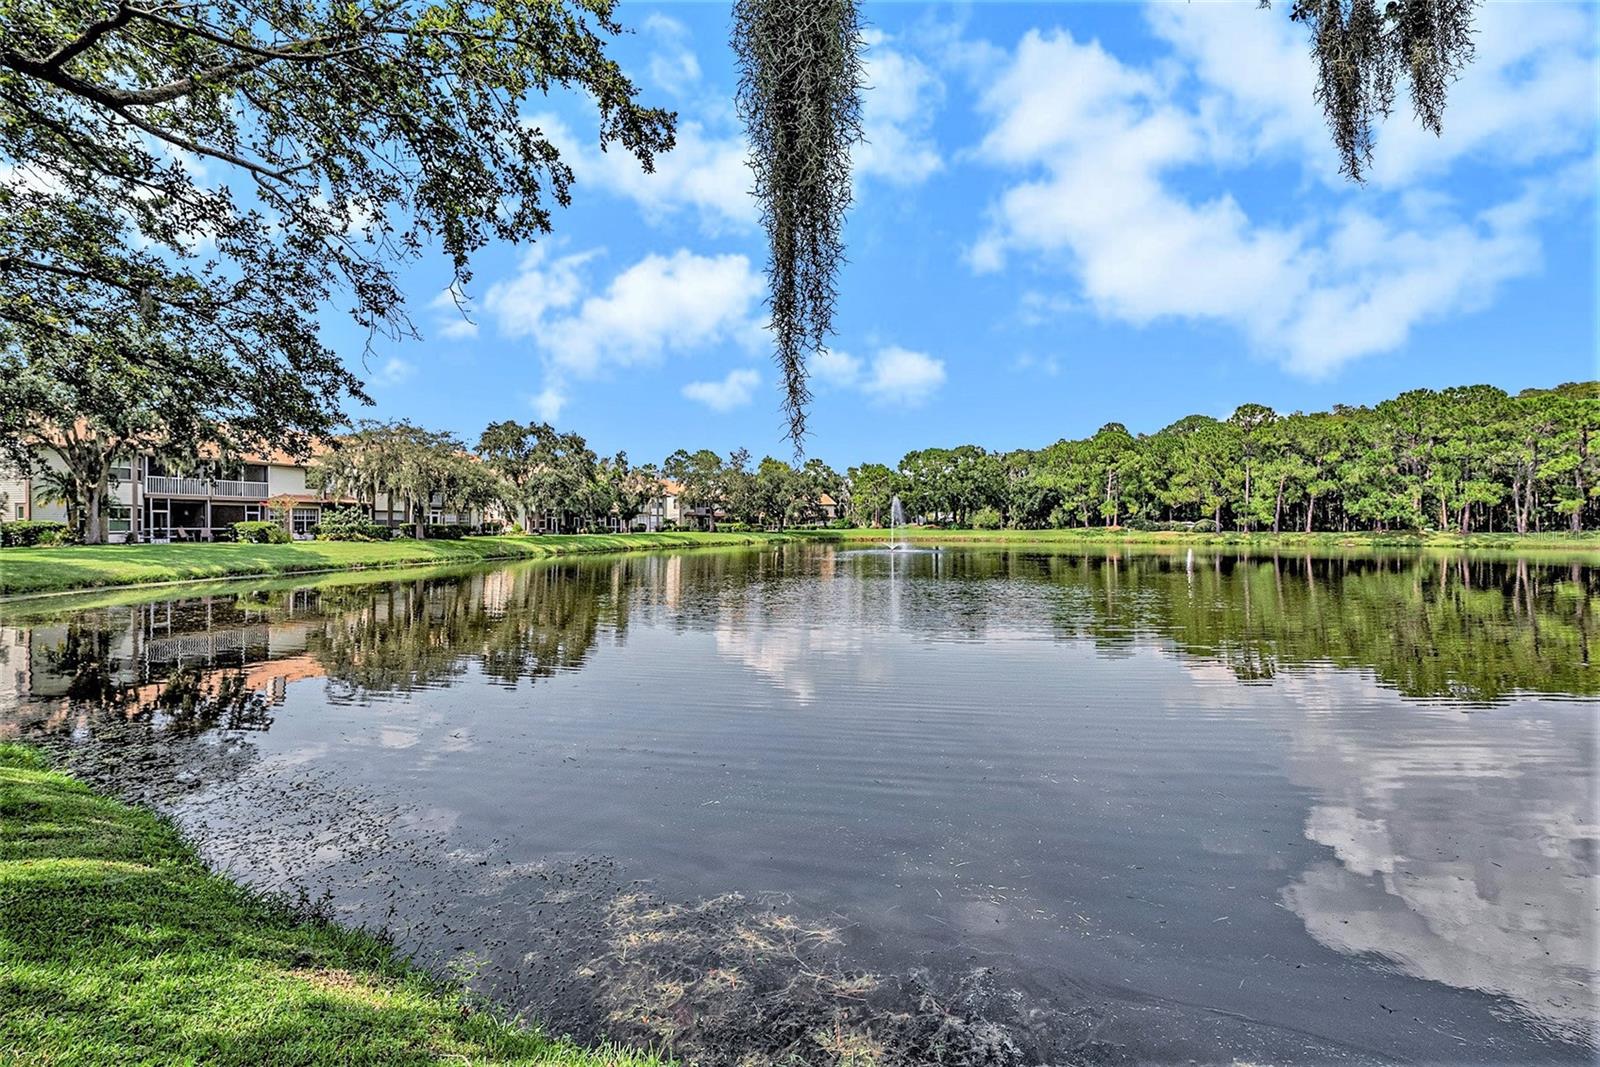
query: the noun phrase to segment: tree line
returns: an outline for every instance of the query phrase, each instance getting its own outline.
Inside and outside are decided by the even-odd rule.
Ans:
[[[683,507],[698,514],[700,522],[715,529],[718,522],[780,528],[823,519],[824,500],[844,494],[843,478],[818,459],[796,466],[769,456],[753,465],[749,451],[737,450],[725,459],[711,450],[676,451],[661,464],[633,464],[623,450],[610,457],[598,456],[580,433],[558,431],[546,423],[505,421],[489,424],[471,449],[455,434],[429,430],[403,421],[361,423],[354,432],[339,438],[308,467],[307,485],[328,495],[358,499],[374,510],[381,495],[422,538],[430,501],[458,512],[494,510],[531,533],[548,516],[556,516],[561,529],[605,529],[615,518],[625,525],[673,486]]]
[[[1247,531],[1580,531],[1600,524],[1600,381],[1511,393],[1486,385],[1409,391],[1371,407],[1336,405],[1331,411],[1281,414],[1261,404],[1242,404],[1226,419],[1192,414],[1152,434],[1133,434],[1121,423],[1108,423],[1088,438],[1060,440],[1043,448],[993,452],[976,445],[911,450],[894,466],[866,462],[840,473],[818,458],[799,464],[737,450],[725,457],[709,449],[675,451],[660,464],[631,464],[625,452],[600,459],[580,435],[536,423],[499,422],[486,427],[471,453],[460,439],[400,423],[366,424],[314,467],[313,482],[368,500],[384,492],[407,502],[408,516],[435,494],[463,508],[497,504],[527,529],[549,512],[569,517],[578,529],[638,515],[671,482],[683,509],[707,526],[730,522],[777,529],[839,517],[860,525],[885,525],[897,495],[907,515],[919,521],[1022,529],[1167,525]]]
[[[687,525],[737,524],[776,529],[840,519],[859,525],[885,525],[897,496],[913,521],[1007,528],[1152,527],[1254,531],[1573,531],[1600,526],[1600,380],[1511,393],[1486,385],[1409,391],[1371,407],[1335,406],[1331,411],[1281,414],[1261,404],[1242,404],[1226,419],[1192,414],[1152,434],[1133,434],[1122,423],[1108,423],[1086,439],[1063,439],[1040,449],[992,451],[973,444],[912,450],[893,467],[868,461],[840,472],[818,458],[794,463],[745,451],[677,450],[660,463],[633,463],[625,452],[600,457],[581,434],[534,422],[493,422],[472,442],[405,421],[362,421],[310,462],[307,485],[331,498],[355,498],[375,511],[382,496],[392,518],[424,537],[427,513],[437,506],[460,513],[493,511],[531,532],[553,515],[562,530],[609,528],[643,513],[672,486]],[[64,466],[48,480],[88,540],[95,542],[117,465],[140,449],[198,467],[223,461],[195,459],[192,444],[160,433],[161,421],[152,417],[131,435],[93,433],[81,425],[53,446],[36,437],[34,452],[54,451]]]
[[[1600,521],[1600,381],[1510,393],[1487,385],[1412,390],[1368,408],[1339,405],[1326,412],[1280,414],[1261,404],[1242,404],[1226,420],[1192,414],[1153,434],[1132,434],[1122,423],[1108,423],[1087,439],[1059,441],[1041,449],[992,452],[971,445],[910,451],[895,469],[872,463],[849,470],[852,515],[880,523],[897,493],[909,514],[935,520],[1024,528],[1186,524],[1251,531],[1316,530],[1581,531]]]

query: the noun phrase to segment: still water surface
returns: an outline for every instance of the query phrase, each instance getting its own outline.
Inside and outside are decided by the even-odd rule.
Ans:
[[[526,564],[385,581],[351,576],[79,610],[17,603],[4,610],[0,732],[53,744],[77,773],[171,813],[215,863],[245,881],[322,900],[340,920],[389,928],[409,951],[576,1036],[655,1042],[702,1062],[836,1062],[1586,1062],[1597,1053],[1597,740],[1600,570],[1568,563],[1447,558],[855,551],[803,545],[777,551],[640,556]]]

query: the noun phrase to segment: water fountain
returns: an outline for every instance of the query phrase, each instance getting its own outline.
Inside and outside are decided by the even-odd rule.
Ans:
[[[890,550],[895,550],[901,547],[896,539],[896,531],[898,527],[905,525],[905,513],[899,496],[896,494],[892,497],[890,509],[890,539],[889,546]]]

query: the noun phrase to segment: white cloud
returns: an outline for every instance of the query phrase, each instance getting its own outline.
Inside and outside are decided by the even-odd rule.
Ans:
[[[1012,364],[1015,370],[1027,372],[1036,372],[1047,377],[1055,377],[1059,375],[1061,368],[1060,361],[1056,355],[1040,356],[1030,353],[1023,353],[1016,357]]]
[[[895,346],[890,346],[879,351],[873,358],[870,372],[861,384],[862,390],[869,396],[881,402],[909,406],[920,405],[947,380],[944,362],[929,355]]]
[[[394,386],[402,384],[414,376],[417,368],[415,364],[400,357],[391,357],[385,361],[381,368],[373,375],[372,382],[375,386]]]
[[[435,330],[441,337],[451,340],[462,340],[476,337],[479,329],[478,324],[467,316],[471,311],[466,298],[452,285],[441,292],[429,303],[429,309],[437,312]]]
[[[855,385],[859,378],[861,367],[861,360],[842,351],[825,349],[812,356],[808,362],[809,373],[815,378],[832,385],[846,387]]]
[[[569,398],[564,389],[557,384],[548,384],[541,391],[530,398],[530,403],[540,421],[553,424],[557,422]]]
[[[1292,223],[1253,220],[1228,187],[1203,195],[1188,193],[1174,174],[1184,168],[1242,162],[1289,145],[1313,170],[1328,151],[1319,113],[1284,99],[1311,95],[1310,83],[1295,74],[1303,49],[1271,14],[1250,9],[1251,22],[1220,5],[1173,5],[1153,13],[1158,29],[1197,42],[1191,58],[1206,88],[1190,106],[1165,65],[1135,68],[1063,31],[1029,32],[979,102],[991,122],[982,146],[986,158],[1021,172],[992,205],[988,227],[968,253],[974,270],[999,270],[1016,254],[1071,272],[1089,310],[1139,326],[1167,317],[1230,324],[1295,371],[1310,376],[1326,375],[1348,360],[1401,346],[1418,323],[1484,304],[1502,282],[1537,269],[1540,255],[1534,227],[1542,211],[1562,201],[1552,182],[1486,210],[1463,214],[1444,199],[1413,192],[1398,202],[1376,190],[1337,191],[1361,206],[1348,208],[1308,194]]]
[[[763,331],[757,311],[765,283],[744,255],[701,256],[682,248],[670,255],[650,254],[621,270],[602,285],[593,282],[598,249],[552,258],[541,246],[525,256],[518,275],[492,283],[481,302],[503,336],[531,339],[545,366],[543,390],[531,400],[544,421],[554,421],[570,398],[573,381],[601,376],[617,368],[658,361],[670,354],[728,344],[748,348],[758,343]]]
[[[686,209],[696,213],[703,228],[712,233],[753,227],[759,218],[758,205],[751,194],[752,180],[746,161],[746,146],[742,134],[714,135],[696,120],[681,120],[676,128],[674,149],[656,156],[654,171],[645,172],[634,157],[622,149],[603,153],[596,145],[583,143],[558,116],[543,114],[525,120],[540,129],[572,167],[578,179],[578,196],[584,183],[591,183],[606,191],[632,200],[650,222],[666,222]]]
[[[921,405],[947,380],[944,361],[923,353],[891,345],[879,349],[869,361],[835,350],[827,350],[811,358],[809,368],[813,378],[836,388],[857,390],[878,403],[911,406]]]
[[[1596,22],[1594,11],[1580,4],[1492,4],[1481,5],[1476,14],[1476,56],[1449,90],[1442,135],[1435,137],[1416,121],[1403,94],[1392,117],[1379,127],[1370,180],[1379,187],[1395,187],[1444,172],[1463,157],[1491,157],[1497,165],[1530,163],[1584,147],[1597,121],[1594,85]],[[1194,72],[1201,96],[1200,112],[1214,122],[1220,151],[1283,153],[1305,159],[1314,175],[1338,187],[1343,182],[1320,109],[1313,97],[1315,78],[1305,29],[1282,17],[1266,17],[1245,5],[1151,4],[1146,10],[1152,28]]]
[[[686,26],[677,20],[659,13],[652,13],[643,20],[643,29],[658,41],[658,46],[650,55],[648,69],[652,82],[673,95],[683,95],[696,85],[702,76],[697,58],[689,44],[690,35]]]
[[[898,185],[918,184],[942,168],[943,161],[932,137],[933,118],[943,100],[944,84],[934,70],[905,51],[889,46],[889,38],[878,31],[868,31],[864,75],[866,87],[862,99],[863,142],[854,150],[852,162],[858,175],[879,177]]]
[[[687,398],[702,403],[718,412],[724,412],[749,404],[760,381],[760,376],[756,371],[748,369],[734,369],[720,380],[690,382],[683,387],[682,394]]]
[[[752,316],[765,284],[744,255],[701,256],[682,249],[669,256],[650,254],[615,276],[604,291],[587,297],[569,312],[549,318],[539,339],[555,365],[579,375],[592,375],[606,365],[625,365],[656,360],[666,353],[732,341],[747,342],[753,328]]]
[[[549,312],[571,306],[584,292],[580,269],[599,252],[592,251],[559,257],[547,264],[547,246],[534,245],[523,257],[519,273],[513,278],[492,284],[483,297],[483,307],[497,319],[500,334],[510,337],[532,336],[541,329]]]

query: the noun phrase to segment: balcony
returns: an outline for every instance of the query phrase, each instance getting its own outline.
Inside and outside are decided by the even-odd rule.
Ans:
[[[144,488],[147,495],[180,495],[256,501],[266,500],[268,496],[268,483],[237,480],[214,480],[199,478],[147,475],[144,479]]]

